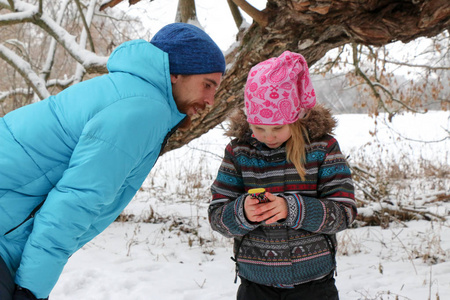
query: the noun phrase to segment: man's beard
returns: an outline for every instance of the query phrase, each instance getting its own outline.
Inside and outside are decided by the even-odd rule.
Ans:
[[[191,123],[191,119],[188,115],[183,121],[181,125],[178,127],[178,131],[179,130],[183,132],[187,131],[190,127],[192,122]]]

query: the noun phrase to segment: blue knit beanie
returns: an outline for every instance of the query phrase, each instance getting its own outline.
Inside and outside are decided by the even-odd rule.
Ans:
[[[169,54],[169,61],[170,73],[176,75],[180,74],[184,75],[218,73],[217,72],[224,74],[225,70],[225,59],[221,50],[208,34],[196,26],[184,23],[173,23],[165,26],[155,34],[150,43]]]

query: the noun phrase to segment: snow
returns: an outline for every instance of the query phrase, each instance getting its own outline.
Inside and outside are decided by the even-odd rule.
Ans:
[[[36,92],[43,98],[50,96],[49,92],[45,89],[45,82],[33,71],[31,66],[28,62],[24,61],[17,55],[12,51],[6,47],[0,44],[0,56],[9,58],[7,60],[14,62],[15,65],[18,66],[18,70],[21,74],[25,74],[29,80],[31,80],[35,83],[34,86],[36,88]]]
[[[223,136],[223,131],[218,127],[180,149],[169,152],[159,159],[142,188],[123,213],[134,216],[131,221],[114,223],[71,257],[51,295],[51,299],[66,300],[85,299],[100,300],[131,299],[135,300],[172,299],[196,300],[207,299],[223,300],[234,299],[239,284],[234,284],[234,264],[231,260],[232,252],[231,240],[211,231],[207,218],[207,208],[209,200],[209,188],[215,177],[224,148],[229,139]],[[372,227],[352,228],[338,234],[339,246],[338,250],[336,283],[342,300],[371,299],[450,299],[450,222],[447,216],[447,222],[417,220],[404,223],[392,222],[389,228]],[[450,112],[430,112],[425,115],[407,114],[395,117],[390,130],[382,114],[375,120],[365,115],[337,115],[338,125],[336,135],[344,153],[351,156],[361,150],[366,155],[378,157],[381,145],[395,154],[402,151],[418,158],[426,153],[430,159],[436,159],[448,164],[450,145],[450,139],[440,143],[421,143],[399,139],[397,132],[412,139],[439,140],[448,135]],[[444,207],[444,215],[449,216],[449,203],[437,203],[436,206]],[[375,131],[375,125],[378,129],[378,136],[372,136],[369,131]],[[450,181],[446,180],[446,192],[450,192]]]

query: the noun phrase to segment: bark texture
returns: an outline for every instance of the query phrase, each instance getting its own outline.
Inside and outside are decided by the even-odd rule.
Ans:
[[[262,27],[255,21],[251,26],[240,38],[240,46],[226,56],[226,60],[230,66],[216,95],[216,100],[213,107],[193,120],[190,130],[174,134],[168,142],[165,152],[178,148],[200,136],[224,121],[230,111],[243,104],[243,90],[249,69],[259,62],[281,54],[285,50],[301,53],[305,58],[310,66],[316,62],[332,49],[350,42],[354,42],[369,45],[381,46],[397,41],[408,42],[422,36],[430,37],[450,28],[450,1],[446,0],[333,0],[324,1],[304,0],[268,0],[264,12],[268,18],[268,26]]]

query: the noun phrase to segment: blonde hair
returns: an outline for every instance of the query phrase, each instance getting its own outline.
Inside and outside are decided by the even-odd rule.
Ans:
[[[305,168],[306,156],[306,145],[310,143],[309,139],[308,132],[304,124],[305,119],[308,119],[309,114],[303,118],[299,119],[295,122],[288,125],[291,133],[291,138],[287,141],[286,146],[286,150],[287,160],[294,164],[295,167],[300,176],[303,181],[305,180],[306,172]]]

